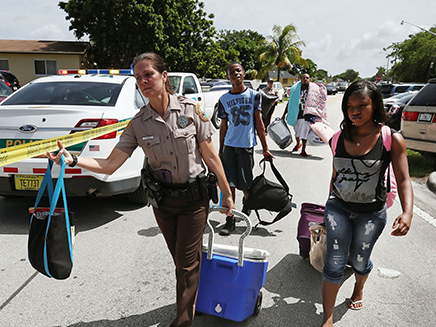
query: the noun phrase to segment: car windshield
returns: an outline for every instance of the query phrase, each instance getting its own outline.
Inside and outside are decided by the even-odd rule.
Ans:
[[[27,86],[3,102],[2,105],[74,105],[97,106],[115,106],[118,97],[122,86],[121,84],[86,82],[48,82],[44,83],[34,83]]]
[[[429,83],[421,89],[411,101],[409,104],[411,106],[436,106],[436,83]]]
[[[397,93],[401,93],[404,92],[408,89],[409,89],[410,86],[408,85],[400,85],[402,86],[398,86],[395,88],[395,92]]]
[[[380,85],[380,89],[382,93],[390,93],[392,89],[395,86],[391,85]]]
[[[169,76],[169,80],[173,90],[179,90],[180,85],[181,81],[181,76]]]

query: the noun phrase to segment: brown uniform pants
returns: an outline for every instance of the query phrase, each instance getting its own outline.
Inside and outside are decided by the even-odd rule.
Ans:
[[[170,326],[185,327],[191,326],[195,310],[195,304],[197,293],[200,274],[201,255],[203,235],[207,218],[209,211],[209,198],[206,197],[198,201],[191,201],[188,197],[176,198],[166,197],[159,205],[159,209],[153,208],[156,220],[162,232],[174,261],[176,267],[177,291],[177,316]]]

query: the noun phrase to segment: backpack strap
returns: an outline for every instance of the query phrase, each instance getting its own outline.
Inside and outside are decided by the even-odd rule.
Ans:
[[[288,205],[279,212],[276,216],[273,221],[269,222],[264,221],[260,219],[260,216],[257,209],[254,209],[256,213],[259,222],[255,225],[255,229],[259,224],[265,226],[270,225],[276,222],[284,217],[291,211],[292,211],[292,208],[296,208],[296,206],[292,201],[292,195],[289,194],[289,188],[286,182],[277,169],[274,165],[273,163],[273,159],[269,157],[269,163],[270,161],[271,168],[275,176],[287,193],[289,197],[289,201]],[[263,170],[263,175],[265,172],[265,158],[260,161],[264,163]]]
[[[275,176],[280,183],[284,188],[289,195],[289,188],[286,182],[277,169],[273,163],[273,159],[271,157],[269,160],[271,167],[272,170]]]
[[[336,149],[339,137],[340,137],[342,131],[340,130],[338,131],[332,136],[331,147],[333,154],[334,156],[336,152]]]
[[[391,150],[392,140],[392,133],[391,128],[386,125],[382,125],[381,128],[381,129],[383,144],[388,152],[389,151]]]
[[[387,151],[391,151],[392,139],[392,135],[391,128],[386,125],[381,125],[381,129],[383,144]],[[391,168],[392,163],[391,162],[388,166],[388,170],[386,174],[386,182],[387,192],[390,193],[392,189],[392,181],[391,172],[392,166]]]

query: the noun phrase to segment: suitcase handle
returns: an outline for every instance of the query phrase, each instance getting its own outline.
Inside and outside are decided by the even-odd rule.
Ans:
[[[247,225],[246,229],[242,235],[240,236],[238,248],[238,266],[243,266],[243,244],[245,237],[249,235],[252,229],[252,225],[250,220],[248,216],[241,212],[236,210],[232,210],[233,215],[244,220]],[[211,261],[213,253],[214,235],[214,230],[208,218],[207,223],[209,236],[208,241],[207,259]],[[220,207],[216,207],[214,206],[210,208],[210,212],[225,210],[228,208]]]

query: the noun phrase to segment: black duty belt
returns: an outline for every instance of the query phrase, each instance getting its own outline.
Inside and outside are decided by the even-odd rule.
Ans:
[[[180,198],[189,196],[188,188],[186,183],[184,184],[176,184],[162,183],[158,183],[161,185],[163,194],[166,196],[176,198]]]

